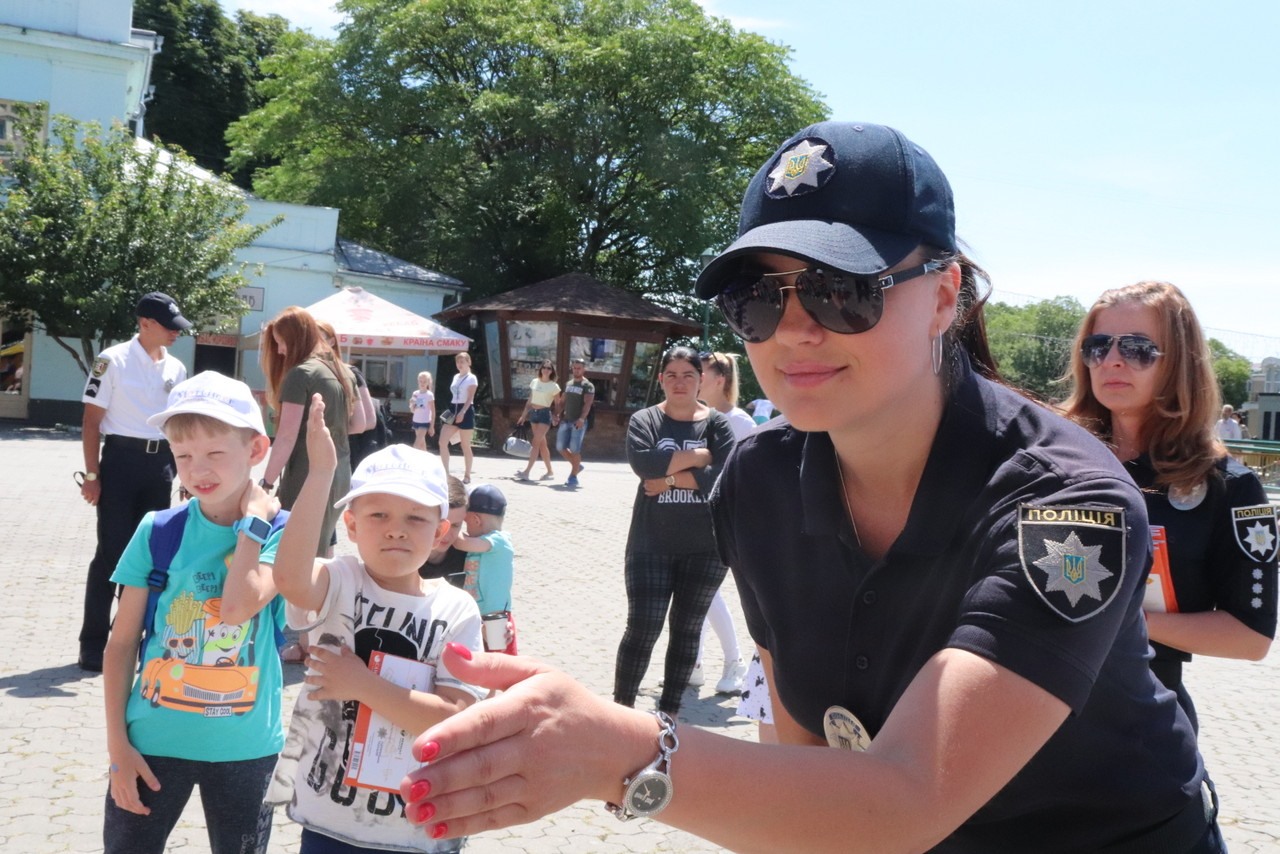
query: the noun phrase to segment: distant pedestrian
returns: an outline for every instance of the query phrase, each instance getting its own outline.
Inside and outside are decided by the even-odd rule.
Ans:
[[[757,425],[762,424],[769,420],[774,416],[775,408],[772,402],[764,398],[753,400],[749,405],[753,419]]]
[[[472,490],[467,499],[465,532],[456,539],[453,547],[465,553],[463,587],[476,601],[483,619],[502,614],[509,623],[512,609],[512,588],[514,577],[514,548],[510,535],[502,529],[507,505],[507,499],[495,485],[483,484]],[[494,646],[485,645],[488,650],[517,654],[515,637],[509,630],[504,643]]]
[[[79,645],[79,667],[90,672],[101,672],[117,585],[109,580],[139,522],[147,512],[170,506],[175,461],[162,430],[149,425],[146,419],[164,409],[170,389],[187,378],[187,368],[167,351],[182,332],[193,327],[170,296],[155,291],[142,297],[135,308],[139,332],[128,341],[106,348],[94,362],[83,393],[84,408],[82,434],[84,469],[80,489],[82,497],[97,508],[97,548],[89,567]]]
[[[571,463],[571,471],[565,485],[571,488],[579,487],[578,475],[582,472],[582,447],[590,422],[590,413],[594,404],[595,386],[585,375],[586,362],[579,357],[571,360],[571,378],[566,384],[562,392],[556,440],[557,451]]]
[[[427,437],[435,435],[434,421],[436,416],[435,397],[433,391],[433,379],[431,373],[423,370],[417,377],[418,387],[411,395],[409,403],[412,415],[412,424],[415,435],[414,447],[419,450],[427,450]]]
[[[1218,437],[1223,440],[1238,440],[1242,438],[1240,423],[1235,419],[1233,407],[1229,404],[1224,404],[1221,410],[1221,418],[1217,421],[1215,426]]]
[[[247,385],[214,372],[204,372],[174,387],[165,409],[148,420],[173,443],[180,480],[193,494],[180,519],[166,519],[166,525],[181,524],[176,549],[162,568],[153,539],[170,540],[154,515],[148,513],[131,538],[112,579],[124,585],[106,653],[104,685],[110,770],[103,831],[106,854],[159,854],[195,787],[199,786],[211,851],[217,854],[265,851],[271,828],[269,813],[263,816],[263,797],[284,738],[281,713],[282,673],[275,646],[277,628],[283,623],[284,602],[276,594],[271,568],[282,534],[273,523],[280,505],[252,480],[252,468],[264,459],[270,447],[260,410]],[[158,583],[153,571],[159,567],[169,571]]]
[[[535,462],[541,457],[546,469],[543,480],[554,479],[554,473],[546,437],[552,425],[553,415],[552,406],[562,390],[556,379],[556,368],[550,360],[544,360],[540,366],[537,375],[529,384],[529,396],[522,412],[516,422],[517,426],[527,423],[531,425],[531,447],[525,468],[516,472],[515,480],[529,480],[529,475]]]
[[[473,458],[471,441],[475,425],[475,398],[478,388],[478,379],[471,371],[472,363],[471,356],[464,351],[455,356],[456,374],[451,382],[450,389],[451,394],[450,421],[443,426],[440,432],[439,447],[440,457],[447,475],[449,470],[450,443],[456,439],[460,444],[464,459],[463,484],[469,484]]]

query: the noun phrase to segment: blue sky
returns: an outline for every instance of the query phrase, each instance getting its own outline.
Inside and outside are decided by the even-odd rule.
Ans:
[[[1056,296],[1073,296],[1088,306],[1103,289],[1151,278],[1169,280],[1184,290],[1210,333],[1253,360],[1280,354],[1280,98],[1279,4],[1265,0],[1223,0],[1213,4],[1188,0],[1079,0],[1051,3],[1040,0],[819,0],[787,4],[757,0],[700,0],[707,12],[793,48],[793,70],[822,94],[834,118],[890,124],[930,151],[954,184],[958,232],[994,278],[994,299],[1018,304]],[[221,0],[224,6],[278,14],[320,35],[329,35],[340,17],[321,0]]]

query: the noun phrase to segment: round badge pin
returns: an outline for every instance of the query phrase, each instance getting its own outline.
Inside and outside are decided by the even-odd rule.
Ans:
[[[1171,487],[1168,492],[1168,500],[1174,508],[1185,511],[1191,510],[1199,506],[1207,496],[1207,482],[1202,482],[1187,490],[1183,490]]]
[[[825,736],[829,747],[858,752],[865,751],[870,745],[871,739],[866,729],[856,716],[843,707],[836,705],[826,709],[823,722]]]

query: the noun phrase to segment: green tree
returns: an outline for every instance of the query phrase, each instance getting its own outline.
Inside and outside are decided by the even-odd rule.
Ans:
[[[1064,390],[1061,380],[1067,369],[1072,342],[1085,313],[1083,306],[1073,297],[1057,297],[1022,306],[994,303],[986,306],[986,322],[991,348],[1003,376],[1014,384],[1047,400],[1060,398]]]
[[[691,0],[343,0],[338,6],[349,18],[334,43],[285,37],[276,56],[263,61],[265,105],[229,128],[234,164],[274,157],[279,164],[256,174],[254,190],[268,198],[341,207],[345,234],[405,258],[461,276],[479,297],[575,270],[628,287],[695,318],[701,314],[688,294],[702,248],[726,243],[735,231],[737,207],[749,175],[783,138],[826,113],[812,89],[787,69],[788,50],[708,16]]]
[[[144,128],[148,138],[183,148],[200,166],[218,173],[228,172],[229,147],[224,137],[229,124],[260,105],[253,88],[264,76],[260,64],[289,30],[288,21],[277,15],[263,16],[242,10],[230,19],[215,0],[137,0],[134,9],[134,26],[155,31],[165,39],[154,61],[151,79],[156,91],[148,106]],[[251,172],[246,168],[232,177],[247,188]]]
[[[1249,380],[1252,374],[1252,364],[1247,358],[1232,350],[1217,339],[1209,338],[1208,345],[1212,360],[1214,373],[1219,385],[1223,402],[1239,409],[1247,399]]]
[[[275,224],[250,225],[241,221],[248,208],[240,192],[226,184],[209,182],[193,174],[190,158],[138,142],[120,125],[107,129],[54,116],[48,141],[39,140],[44,110],[35,108],[19,119],[20,155],[0,172],[9,193],[0,208],[0,310],[7,314],[25,313],[68,352],[85,373],[95,354],[112,342],[128,338],[135,328],[134,307],[142,294],[161,289],[176,298],[197,327],[240,317],[247,309],[235,292],[245,284],[244,265],[235,261],[235,253]]]

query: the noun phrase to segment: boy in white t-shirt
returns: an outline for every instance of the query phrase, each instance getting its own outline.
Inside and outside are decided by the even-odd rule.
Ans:
[[[466,593],[439,579],[421,579],[418,570],[447,531],[448,491],[443,466],[433,454],[398,444],[369,455],[352,475],[350,491],[336,503],[360,555],[316,561],[312,545],[318,536],[337,459],[323,416],[323,401],[315,396],[307,424],[308,476],[296,501],[277,554],[275,578],[286,600],[289,625],[308,631],[315,640],[309,652],[305,690],[299,696],[287,741],[266,800],[287,805],[290,817],[303,825],[301,854],[335,851],[458,851],[460,840],[435,841],[404,819],[404,804],[394,786],[347,782],[363,755],[356,745],[356,726],[362,705],[389,721],[389,736],[380,743],[389,751],[399,744],[407,751],[413,735],[474,703],[484,693],[458,680],[439,662],[446,642],[481,651],[481,621],[475,602]],[[395,665],[426,674],[419,690],[399,686],[370,670],[370,659],[385,661],[394,656],[408,660]]]

